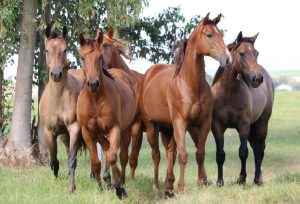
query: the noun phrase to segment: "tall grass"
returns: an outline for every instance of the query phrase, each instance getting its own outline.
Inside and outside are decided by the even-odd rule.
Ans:
[[[139,163],[136,174],[136,180],[132,181],[127,178],[126,187],[129,197],[121,203],[125,203],[215,203],[300,203],[300,92],[276,92],[274,110],[269,126],[269,132],[266,144],[265,157],[263,163],[263,172],[264,186],[257,188],[252,185],[254,174],[254,166],[253,155],[249,144],[249,155],[247,163],[248,178],[246,186],[239,186],[234,183],[240,171],[240,161],[238,156],[239,140],[236,131],[230,130],[226,132],[225,144],[226,160],[224,166],[224,175],[225,185],[221,188],[216,187],[215,183],[217,176],[217,166],[215,160],[215,145],[212,134],[209,135],[206,147],[206,158],[205,162],[208,175],[214,184],[207,187],[197,187],[196,183],[197,175],[197,166],[195,160],[195,149],[189,136],[187,139],[187,145],[189,156],[186,172],[186,183],[185,194],[170,200],[163,199],[164,185],[164,180],[166,173],[166,161],[164,148],[161,146],[160,181],[160,197],[156,200],[152,192],[153,166],[151,155],[151,150],[145,138],[139,159]],[[60,143],[59,150],[60,170],[58,179],[54,178],[49,167],[40,166],[29,168],[18,168],[0,167],[0,203],[120,203],[112,191],[99,192],[94,181],[90,179],[90,165],[89,154],[80,154],[76,174],[77,189],[74,195],[69,195],[68,188],[68,173],[66,161],[66,155],[64,147]],[[178,162],[176,162],[175,172],[176,176],[175,187],[176,193],[179,171]],[[126,174],[129,175],[129,167]]]

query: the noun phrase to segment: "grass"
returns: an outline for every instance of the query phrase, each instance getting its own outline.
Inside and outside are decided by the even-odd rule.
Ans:
[[[300,77],[300,69],[296,70],[292,70],[276,71],[271,71],[270,74],[272,77],[273,78],[275,79],[281,77],[289,77],[287,78],[294,77]]]
[[[224,169],[225,186],[221,188],[216,187],[215,183],[217,176],[217,166],[215,162],[215,146],[212,134],[209,135],[206,147],[206,158],[205,162],[208,175],[214,184],[207,187],[196,187],[197,167],[195,160],[195,149],[189,137],[187,137],[187,144],[189,155],[189,159],[186,170],[186,183],[185,194],[174,199],[170,200],[163,199],[164,185],[164,179],[166,172],[166,162],[164,150],[161,146],[160,185],[160,197],[156,200],[152,192],[153,165],[149,145],[144,137],[142,150],[139,159],[139,165],[137,169],[135,182],[127,179],[126,187],[129,197],[121,203],[238,203],[300,203],[300,118],[300,92],[276,92],[274,109],[269,128],[269,133],[266,144],[265,157],[263,163],[263,176],[265,184],[261,187],[257,188],[252,185],[254,174],[254,164],[252,152],[250,148],[247,164],[248,177],[246,186],[241,186],[234,184],[240,170],[240,161],[238,155],[239,140],[236,131],[230,130],[226,132],[225,144],[226,158]],[[89,154],[80,154],[76,174],[77,189],[74,195],[68,195],[68,175],[65,150],[61,144],[59,151],[60,168],[59,178],[55,180],[48,166],[40,166],[29,168],[18,168],[0,167],[0,203],[120,203],[112,191],[99,192],[94,181],[89,178],[90,170]],[[175,186],[177,186],[179,169],[176,161],[175,173],[176,177]],[[129,167],[126,174],[129,175]]]

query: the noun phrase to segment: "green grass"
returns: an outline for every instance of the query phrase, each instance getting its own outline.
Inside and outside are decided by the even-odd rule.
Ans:
[[[265,157],[263,163],[263,176],[265,184],[261,187],[257,188],[252,185],[254,174],[254,164],[252,152],[250,148],[247,164],[248,177],[246,186],[241,186],[234,184],[240,170],[240,161],[238,156],[239,140],[236,131],[231,130],[226,132],[225,144],[226,158],[224,169],[225,186],[221,188],[216,187],[215,183],[217,176],[217,166],[215,162],[215,146],[212,134],[209,135],[206,147],[206,158],[205,162],[208,175],[213,182],[211,186],[198,188],[196,184],[197,170],[194,153],[195,149],[189,137],[187,137],[187,145],[189,153],[189,160],[186,169],[186,186],[184,195],[171,200],[163,200],[164,184],[164,179],[166,172],[166,162],[164,150],[161,146],[160,185],[160,198],[155,199],[152,190],[153,166],[149,146],[145,138],[139,160],[135,182],[127,179],[126,186],[129,196],[123,203],[236,203],[300,203],[300,109],[300,92],[276,92],[274,109],[269,128],[269,133],[266,144]],[[60,166],[59,179],[54,179],[49,167],[40,166],[29,168],[18,168],[0,167],[0,203],[120,203],[112,191],[99,192],[94,181],[89,178],[90,172],[89,154],[80,154],[76,174],[77,189],[74,195],[68,195],[68,175],[65,150],[60,144],[59,154]],[[177,186],[179,169],[177,161],[175,170],[176,176],[175,186]],[[129,175],[129,167],[126,174]]]
[[[278,71],[271,71],[270,74],[272,77],[272,78],[287,77],[300,77],[300,69],[296,70],[292,70]]]

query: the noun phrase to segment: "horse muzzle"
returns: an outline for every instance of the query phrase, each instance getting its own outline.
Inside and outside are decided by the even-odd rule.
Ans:
[[[87,85],[91,93],[92,92],[93,93],[98,91],[100,88],[100,84],[99,80],[95,80],[97,81],[89,81],[88,80]]]
[[[60,71],[52,71],[51,74],[51,78],[52,78],[54,82],[60,82],[62,77],[62,72]]]
[[[251,79],[251,86],[254,88],[256,88],[260,86],[260,85],[263,81],[263,76],[253,76]]]

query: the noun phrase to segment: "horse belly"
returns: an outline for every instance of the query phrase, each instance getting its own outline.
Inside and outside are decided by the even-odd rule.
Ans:
[[[264,91],[265,86],[261,86],[261,87],[253,89],[252,90],[252,109],[251,124],[252,124],[259,119],[263,112],[266,106],[267,101],[267,97]]]
[[[151,83],[144,91],[143,98],[143,106],[146,116],[148,120],[164,124],[169,124],[171,123],[171,119],[168,106],[166,94],[166,88],[167,84],[159,83],[160,84],[155,84]],[[165,88],[165,90],[161,90],[160,86]]]

